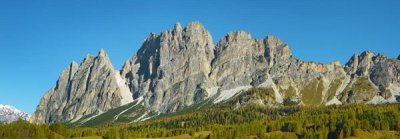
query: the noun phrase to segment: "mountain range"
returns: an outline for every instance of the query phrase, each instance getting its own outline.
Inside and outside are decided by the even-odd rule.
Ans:
[[[0,104],[0,123],[10,123],[21,119],[22,120],[27,120],[29,119],[29,115],[27,113],[23,112],[12,106]]]
[[[116,70],[111,63],[106,52],[102,49],[97,56],[87,55],[80,64],[73,62],[60,74],[55,86],[45,93],[29,121],[36,123],[46,123],[67,122],[73,124],[82,125],[99,122],[135,122],[150,119],[159,115],[176,113],[189,109],[195,109],[228,102],[233,107],[239,107],[249,104],[264,105],[268,107],[279,107],[287,105],[322,106],[327,105],[396,103],[400,101],[400,55],[397,59],[386,57],[382,54],[377,54],[367,51],[360,54],[354,54],[345,65],[335,62],[324,64],[303,61],[293,56],[288,44],[273,36],[267,36],[262,39],[255,39],[251,37],[250,33],[242,31],[229,33],[215,45],[210,34],[199,22],[192,22],[183,28],[178,22],[172,30],[164,31],[159,34],[152,33],[146,38],[138,52],[130,59],[126,61],[122,69]],[[265,88],[269,94],[243,94],[243,92],[252,88]]]

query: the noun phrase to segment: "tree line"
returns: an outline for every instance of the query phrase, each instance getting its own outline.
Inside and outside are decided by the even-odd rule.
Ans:
[[[8,124],[0,124],[0,138],[15,138],[50,139],[101,136],[106,139],[115,139],[168,137],[172,137],[182,135],[186,135],[196,138],[232,138],[293,139],[297,138],[308,139],[345,138],[362,136],[367,133],[375,132],[382,134],[381,138],[400,138],[400,104],[369,105],[355,104],[322,107],[288,106],[277,108],[255,105],[251,105],[235,108],[226,106],[222,104],[199,110],[199,111],[170,116],[164,116],[150,120],[141,122],[126,124],[115,124],[92,127],[68,127],[64,124],[60,123],[49,125],[35,125],[24,121],[20,121]]]

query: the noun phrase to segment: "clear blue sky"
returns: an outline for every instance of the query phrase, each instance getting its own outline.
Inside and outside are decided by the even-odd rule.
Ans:
[[[347,0],[335,1],[311,0],[301,1],[293,0],[269,1],[265,0],[255,1],[233,0],[222,1],[216,0],[197,0],[165,1],[147,0],[142,2],[131,0],[73,0],[28,0],[24,1],[16,0],[0,0],[0,57],[1,61],[0,76],[0,103],[13,105],[20,109],[29,113],[33,112],[43,94],[56,83],[59,74],[73,60],[80,62],[88,53],[95,54],[102,48],[107,51],[116,69],[120,69],[125,60],[132,57],[148,34],[152,32],[158,33],[164,30],[171,29],[175,22],[180,22],[184,25],[193,21],[200,21],[211,33],[215,43],[229,32],[242,30],[250,32],[254,38],[262,39],[269,34],[277,36],[289,44],[293,51],[295,57],[308,61],[313,61],[324,63],[340,60],[343,65],[353,53],[359,53],[365,50],[383,53],[390,57],[396,57],[400,52],[400,0],[367,0],[351,1]]]

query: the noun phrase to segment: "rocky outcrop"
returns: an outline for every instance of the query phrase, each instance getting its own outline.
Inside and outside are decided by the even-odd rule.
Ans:
[[[391,59],[386,57],[381,54],[375,55],[371,52],[365,50],[360,56],[354,55],[349,61],[344,68],[348,74],[352,77],[352,81],[343,93],[342,101],[353,102],[351,99],[356,93],[364,99],[356,99],[353,101],[360,102],[366,102],[370,101],[374,96],[376,101],[378,99],[381,101],[394,102],[398,101],[395,99],[400,95],[400,91],[399,87],[400,83],[399,77],[400,69],[400,61],[396,59]]]
[[[195,22],[182,29],[180,23],[176,24],[173,30],[163,32],[159,35],[152,34],[146,39],[141,48],[133,59],[127,62],[123,68],[122,74],[128,81],[132,91],[136,97],[140,96],[144,96],[145,100],[145,105],[150,108],[162,112],[173,112],[187,106],[202,100],[209,95],[204,89],[209,86],[208,79],[208,75],[211,70],[211,62],[214,57],[214,46],[212,42],[211,36],[200,23]]]
[[[222,90],[226,90],[243,86],[249,86],[258,85],[266,79],[267,75],[267,63],[265,57],[265,46],[262,41],[252,39],[250,34],[246,32],[231,32],[222,40],[217,44],[215,51],[216,58],[213,60],[212,67],[212,71],[210,77],[215,86]]]
[[[372,58],[373,60],[374,55],[372,52],[366,51],[359,56],[355,54],[353,56],[346,65],[345,69],[348,74],[353,75],[361,76],[365,76],[369,74],[369,70],[373,65],[374,64]]]
[[[297,59],[293,57],[289,48],[288,45],[276,38],[269,35],[264,42],[268,42],[268,47],[267,58],[269,62],[269,73],[272,79],[273,83],[277,86],[277,90],[283,97],[283,99],[289,99],[298,102],[298,101],[303,102],[300,104],[309,105],[319,105],[327,102],[333,99],[340,89],[339,87],[346,78],[346,74],[343,70],[339,62],[335,62],[328,64],[319,64],[311,62],[305,62]]]
[[[233,33],[229,33],[223,40],[219,42],[216,48],[216,57],[213,61],[210,79],[216,82],[217,87],[221,90],[226,90],[233,94],[235,89],[241,86],[252,88],[256,87],[273,88],[275,101],[282,103],[284,99],[290,99],[294,101],[301,101],[308,105],[318,105],[331,99],[335,96],[338,87],[334,90],[329,90],[329,85],[334,82],[341,81],[345,79],[346,74],[339,63],[335,62],[331,64],[317,64],[310,62],[303,62],[292,57],[291,51],[287,45],[274,36],[268,36],[263,40],[259,40],[251,39],[250,33],[242,32],[237,32]],[[309,99],[309,96],[319,96],[314,99]],[[310,89],[311,88],[316,88],[316,90]],[[317,85],[310,85],[312,83]]]
[[[29,121],[36,123],[46,123],[63,122],[76,120],[86,115],[101,113],[114,108],[124,105],[133,101],[132,96],[128,88],[125,84],[124,80],[120,77],[119,73],[115,71],[107,55],[104,50],[101,50],[98,56],[87,55],[80,66],[76,62],[72,62],[69,67],[62,72],[55,87],[49,90],[40,101],[35,112]]]

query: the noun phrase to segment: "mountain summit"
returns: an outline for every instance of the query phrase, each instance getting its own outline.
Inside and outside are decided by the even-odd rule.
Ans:
[[[27,120],[29,119],[29,115],[26,113],[19,110],[12,106],[0,104],[0,123],[10,123],[16,121],[20,119],[23,120]]]
[[[263,39],[253,39],[249,33],[242,31],[229,33],[221,40],[217,44],[213,44],[211,34],[198,22],[193,22],[184,27],[177,23],[172,30],[165,31],[158,35],[151,33],[146,39],[134,57],[126,61],[119,73],[115,71],[104,50],[100,51],[99,55],[95,57],[88,55],[80,66],[74,62],[61,74],[55,88],[50,89],[41,100],[30,121],[37,123],[72,122],[82,119],[91,120],[102,113],[116,108],[125,110],[115,114],[113,121],[117,120],[122,114],[128,117],[140,117],[131,121],[145,120],[151,117],[149,113],[173,113],[198,104],[212,103],[210,105],[234,101],[233,105],[237,107],[251,103],[268,106],[277,107],[284,106],[288,102],[296,102],[293,104],[313,106],[353,103],[373,104],[384,103],[394,103],[400,101],[400,60],[388,58],[380,54],[376,55],[367,51],[359,55],[354,55],[344,67],[338,62],[333,62],[329,64],[321,64],[303,61],[294,57],[288,45],[276,37],[268,36]],[[248,97],[240,93],[251,88],[265,88],[270,92],[267,96],[259,97]],[[234,97],[242,97],[244,98],[231,100]],[[135,106],[142,105],[143,109]]]
[[[50,89],[42,98],[35,112],[30,120],[35,123],[51,123],[63,121],[74,121],[91,114],[100,114],[111,109],[127,104],[133,101],[132,94],[120,76],[119,72],[115,71],[104,49],[102,49],[98,54],[98,56],[87,55],[86,57],[80,65],[74,62],[71,63],[69,67],[62,72],[55,87]]]

